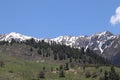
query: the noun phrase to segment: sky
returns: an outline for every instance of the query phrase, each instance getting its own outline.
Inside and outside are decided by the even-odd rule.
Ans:
[[[74,36],[87,35],[91,35],[95,33],[102,32],[107,30],[115,34],[120,34],[120,0],[0,0],[0,34],[3,34],[13,32],[17,32],[25,35],[32,36],[39,38],[54,38],[58,36],[69,35]]]

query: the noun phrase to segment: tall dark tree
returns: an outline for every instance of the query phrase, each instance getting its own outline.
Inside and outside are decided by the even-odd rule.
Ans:
[[[33,50],[33,48],[30,48],[31,53]]]
[[[71,64],[72,60],[72,57],[70,57],[69,61]]]
[[[53,54],[54,58],[54,60],[57,60],[58,59],[57,54]]]
[[[65,69],[64,67],[65,70],[69,70],[69,64],[67,62],[65,65]]]
[[[37,52],[39,55],[43,55],[42,54],[40,47]]]
[[[65,74],[63,65],[60,65],[59,70],[59,77],[65,77]]]
[[[104,73],[104,80],[109,80],[108,77],[108,72],[106,70]]]
[[[11,40],[10,44],[13,45],[11,44],[16,43],[16,40],[15,39],[11,39]]]

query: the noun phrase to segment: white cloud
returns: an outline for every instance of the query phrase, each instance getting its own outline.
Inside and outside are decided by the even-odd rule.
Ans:
[[[115,13],[116,14],[112,16],[110,20],[110,22],[113,26],[114,25],[118,23],[120,23],[120,6],[118,7],[117,8]]]

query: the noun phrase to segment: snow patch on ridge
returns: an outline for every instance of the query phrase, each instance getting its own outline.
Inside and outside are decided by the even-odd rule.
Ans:
[[[102,48],[103,42],[100,42],[100,44],[98,46],[101,52],[101,55],[103,53],[103,49]]]

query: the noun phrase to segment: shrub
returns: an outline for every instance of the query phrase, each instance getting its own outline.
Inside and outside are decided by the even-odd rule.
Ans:
[[[45,72],[41,71],[38,76],[38,78],[45,78]]]
[[[92,78],[96,78],[97,77],[97,73],[95,71],[92,75]]]
[[[3,61],[0,61],[0,67],[4,67],[5,65]]]
[[[100,69],[100,73],[104,72],[102,71],[104,70]]]
[[[13,71],[11,70],[7,71],[10,73],[13,73]]]
[[[60,70],[59,75],[59,77],[65,77],[65,75],[64,70]]]
[[[86,79],[87,78],[91,77],[91,75],[90,71],[86,71],[85,74]]]
[[[100,76],[99,79],[100,80],[104,80],[104,78]]]

